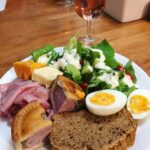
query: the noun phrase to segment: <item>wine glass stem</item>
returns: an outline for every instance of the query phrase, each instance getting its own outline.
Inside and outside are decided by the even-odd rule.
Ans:
[[[87,20],[87,38],[90,39],[91,37],[91,20]]]
[[[70,3],[70,0],[65,0],[66,3]]]
[[[66,4],[73,4],[73,1],[71,0],[65,0]]]

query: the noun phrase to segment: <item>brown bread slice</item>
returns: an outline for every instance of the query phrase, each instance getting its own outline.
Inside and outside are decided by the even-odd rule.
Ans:
[[[86,110],[82,110],[78,112],[68,112],[54,115],[53,119],[52,130],[50,137],[50,141],[52,148],[52,150],[126,150],[128,146],[132,145],[134,143],[135,135],[137,124],[132,118],[130,113],[125,109],[123,109],[123,110],[116,114],[110,116],[100,117],[92,114],[88,111]]]

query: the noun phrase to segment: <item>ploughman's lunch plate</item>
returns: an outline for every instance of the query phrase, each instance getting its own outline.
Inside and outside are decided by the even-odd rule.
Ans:
[[[150,150],[150,117],[147,118],[141,121],[139,121],[137,130],[136,135],[136,137],[134,145],[128,148],[128,150]],[[4,120],[0,120],[0,149],[5,150],[14,150],[14,147],[12,143],[11,136],[11,128],[8,126],[6,121]],[[150,90],[150,78],[137,64],[133,63],[133,67],[134,67],[137,79],[137,84],[139,88],[144,89]],[[15,72],[13,68],[12,68],[6,72],[0,80],[0,84],[7,83],[12,81],[17,78]],[[123,64],[126,64],[129,60],[125,57],[119,54],[115,54],[116,59]],[[59,52],[63,51],[63,47],[58,47],[60,48],[56,48]],[[33,57],[30,56],[25,59],[22,61],[29,60]]]

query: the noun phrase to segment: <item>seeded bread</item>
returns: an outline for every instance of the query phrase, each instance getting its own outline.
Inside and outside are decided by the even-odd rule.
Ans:
[[[110,116],[100,117],[92,114],[88,111],[86,110],[82,110],[78,112],[67,112],[60,114],[58,114],[54,115],[53,119],[52,130],[50,137],[50,141],[52,149],[53,150],[127,150],[127,147],[132,145],[134,143],[135,135],[137,124],[132,118],[130,113],[125,109],[124,109],[116,114]]]

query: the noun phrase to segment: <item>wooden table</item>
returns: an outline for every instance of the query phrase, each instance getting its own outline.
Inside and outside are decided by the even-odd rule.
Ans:
[[[67,8],[57,4],[55,0],[8,0],[7,6],[5,11],[0,13],[0,77],[12,66],[13,62],[20,60],[30,55],[33,50],[49,43],[58,46],[63,46],[72,36],[81,34],[85,34],[86,26],[85,21],[81,18],[74,12],[73,8]],[[117,52],[129,58],[135,62],[139,65],[150,75],[150,22],[143,20],[136,21],[128,23],[120,23],[109,17],[105,15],[100,19],[94,20],[92,26],[93,32],[103,39],[106,38],[110,42]]]

